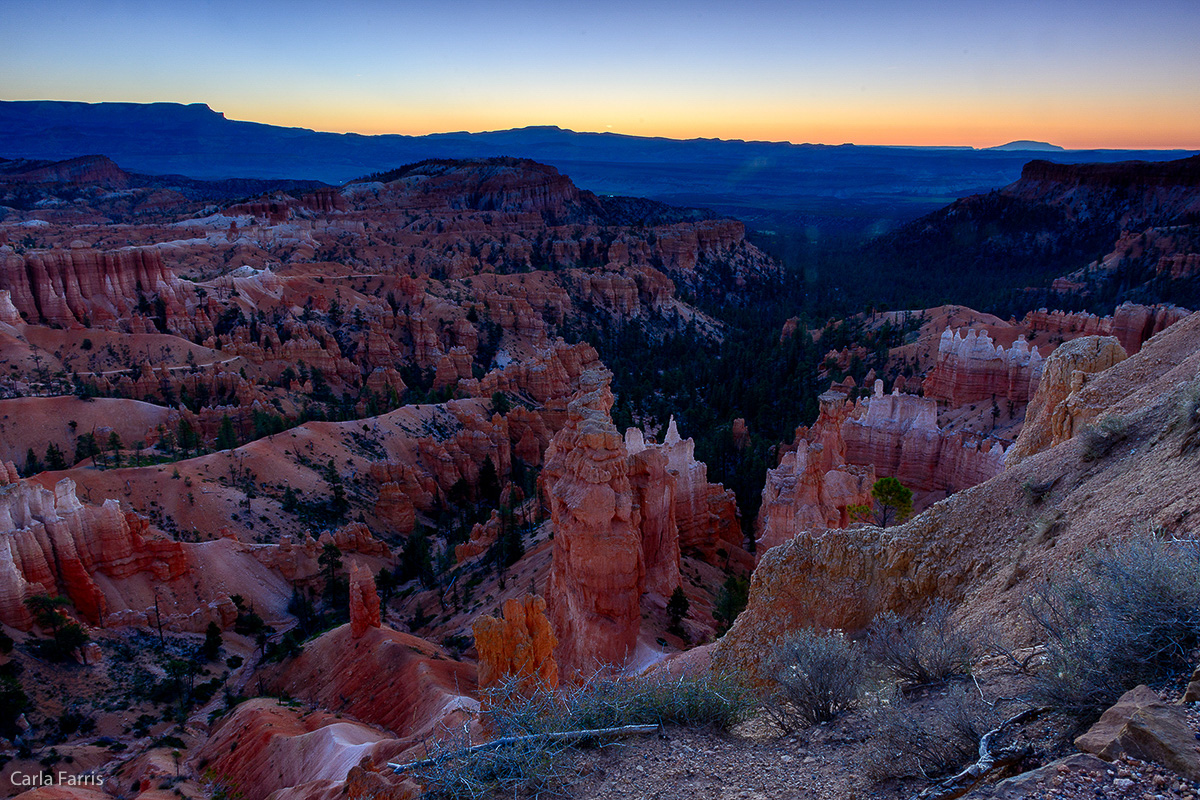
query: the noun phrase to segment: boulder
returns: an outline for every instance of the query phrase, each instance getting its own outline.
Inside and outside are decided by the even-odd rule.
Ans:
[[[1164,765],[1191,780],[1200,780],[1200,746],[1181,707],[1166,704],[1156,692],[1143,684],[1124,694],[1088,731],[1075,740],[1076,746],[1111,762],[1123,755]]]

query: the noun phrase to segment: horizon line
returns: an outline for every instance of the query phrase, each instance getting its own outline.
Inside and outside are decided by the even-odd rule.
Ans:
[[[553,123],[532,123],[512,127],[471,130],[466,129],[434,130],[422,133],[405,133],[393,131],[364,132],[359,130],[326,130],[300,125],[288,125],[249,119],[234,119],[215,109],[207,101],[185,102],[167,100],[146,102],[117,100],[87,101],[42,98],[13,100],[0,99],[0,103],[42,103],[73,104],[93,106],[102,105],[202,107],[230,122],[250,124],[322,134],[374,137],[395,136],[409,138],[462,135],[480,135],[513,132],[534,129],[546,129],[575,134],[597,135],[669,142],[714,142],[736,144],[781,145],[796,147],[868,147],[906,149],[938,149],[983,152],[1008,147],[1013,144],[1026,142],[1041,146],[1028,149],[1013,148],[1013,152],[1039,152],[1050,154],[1057,152],[1163,152],[1200,153],[1200,147],[1172,146],[1142,147],[1118,146],[1092,147],[1071,147],[1033,138],[1020,138],[994,145],[980,146],[965,144],[862,144],[852,141],[833,143],[782,139],[734,138],[695,136],[682,138],[662,135],[637,134],[611,130],[594,130],[570,128]]]

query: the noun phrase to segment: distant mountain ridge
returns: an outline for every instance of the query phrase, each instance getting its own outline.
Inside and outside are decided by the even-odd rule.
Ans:
[[[0,157],[57,160],[102,153],[132,172],[177,175],[200,179],[283,178],[318,180],[334,184],[430,158],[522,157],[556,166],[580,186],[597,193],[638,196],[680,205],[703,206],[759,223],[856,229],[889,227],[932,210],[956,198],[1013,183],[1030,157],[1029,151],[824,145],[708,139],[678,140],[607,133],[581,133],[545,126],[479,133],[454,132],[422,136],[337,134],[232,120],[204,105],[22,101],[0,101]],[[1188,154],[1180,151],[1063,151],[1056,156],[1068,162],[1100,162],[1136,159],[1163,160]]]
[[[995,146],[987,149],[995,151],[1047,152],[1063,152],[1067,149],[1050,143],[1030,140],[1015,140],[1002,145]]]

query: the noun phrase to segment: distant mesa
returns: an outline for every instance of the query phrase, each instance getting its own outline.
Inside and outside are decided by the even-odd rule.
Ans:
[[[1049,143],[1032,140],[1015,140],[1002,145],[990,147],[985,149],[996,151],[1052,151],[1057,152],[1066,151],[1063,147]]]

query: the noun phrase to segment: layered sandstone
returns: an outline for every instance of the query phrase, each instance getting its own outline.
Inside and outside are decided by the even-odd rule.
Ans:
[[[359,639],[371,628],[378,628],[381,624],[380,602],[374,578],[370,570],[359,566],[358,562],[352,560],[348,569],[350,622],[352,638]]]
[[[832,390],[820,396],[820,415],[811,429],[799,429],[794,446],[783,455],[778,466],[767,472],[758,522],[758,550],[762,552],[792,538],[802,531],[844,527],[851,522],[850,510],[853,506],[868,505],[872,502],[870,492],[876,478],[873,466],[857,466],[847,462],[845,442],[842,437],[842,426],[854,409],[843,392]]]
[[[863,629],[878,612],[921,613],[934,598],[949,601],[969,626],[992,622],[1018,642],[1027,643],[1025,599],[1033,587],[1072,568],[1089,553],[1151,526],[1180,541],[1194,538],[1200,525],[1192,512],[1200,500],[1200,475],[1185,454],[1189,427],[1180,424],[1179,392],[1194,390],[1200,369],[1200,319],[1191,316],[1149,341],[1141,352],[1095,375],[1081,391],[1089,403],[1127,421],[1129,434],[1119,450],[1092,462],[1083,460],[1083,447],[1074,439],[1022,460],[986,482],[957,493],[901,525],[886,529],[869,526],[808,531],[763,554],[752,578],[749,604],[713,654],[716,667],[754,671],[779,635],[799,627],[825,627],[853,631]],[[1035,501],[1025,491],[1030,484],[1050,486],[1049,491]]]
[[[662,445],[647,444],[641,431],[633,428],[626,431],[625,444],[631,459],[643,452],[661,452],[666,458],[666,470],[671,479],[674,499],[673,512],[678,534],[678,547],[681,552],[695,553],[711,564],[749,572],[753,567],[753,556],[744,549],[744,540],[734,493],[719,484],[708,483],[707,464],[694,459],[694,440],[680,437],[676,422],[672,416]]]
[[[1025,423],[1017,440],[1007,457],[1007,463],[1011,466],[1030,456],[1070,439],[1082,426],[1098,416],[1103,409],[1090,406],[1081,399],[1082,390],[1091,378],[1125,359],[1127,354],[1115,336],[1087,336],[1061,344],[1047,359],[1037,390],[1027,410]]]
[[[93,624],[102,624],[107,611],[107,599],[94,577],[102,575],[116,580],[144,572],[159,581],[170,581],[183,575],[188,566],[182,545],[150,532],[146,519],[122,512],[116,500],[108,500],[99,506],[81,504],[76,495],[74,482],[66,477],[58,482],[53,492],[29,481],[14,481],[0,487],[0,622],[28,630],[32,621],[23,604],[26,599],[37,594],[66,595],[83,618]],[[15,478],[15,470],[10,470],[8,478]]]
[[[84,248],[31,251],[24,255],[13,254],[0,257],[0,288],[10,291],[12,304],[30,321],[66,327],[116,327],[121,323],[134,325],[133,331],[150,332],[155,328],[146,318],[139,306],[143,298],[158,296],[163,302],[162,311],[166,318],[183,317],[190,290],[165,266],[160,249],[130,247],[118,250],[100,251]]]
[[[900,393],[882,394],[882,381],[876,381],[874,396],[861,402],[855,414],[847,418],[841,428],[845,446],[845,457],[852,464],[871,465],[878,477],[895,477],[908,488],[918,491],[953,491],[980,483],[1003,471],[1005,452],[1001,443],[964,432],[948,434],[938,426],[937,404],[933,399]]]
[[[924,382],[924,395],[954,407],[985,400],[1004,399],[1017,403],[1026,403],[1036,388],[1044,360],[1035,346],[1031,347],[1021,335],[1008,350],[996,344],[988,333],[970,330],[964,335],[948,328],[941,334],[936,363]]]

